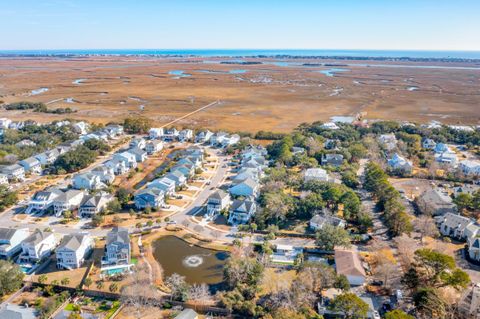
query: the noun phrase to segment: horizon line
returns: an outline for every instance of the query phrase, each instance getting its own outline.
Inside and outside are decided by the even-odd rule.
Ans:
[[[287,51],[323,51],[321,50],[330,51],[338,50],[345,51],[385,51],[426,52],[480,52],[480,49],[454,49],[456,50],[448,49],[380,49],[376,48],[368,49],[342,48],[37,48],[35,49],[0,49],[0,51],[66,51],[73,50],[71,51],[84,50],[156,50],[160,51],[175,50],[204,50],[208,51],[221,50],[229,51],[240,50],[267,50],[278,51],[282,50]]]

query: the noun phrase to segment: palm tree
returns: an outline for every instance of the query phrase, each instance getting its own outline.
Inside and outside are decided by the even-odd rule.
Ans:
[[[84,285],[88,288],[90,287],[92,283],[92,279],[89,277],[87,277],[84,281]]]
[[[104,282],[102,281],[97,281],[96,288],[97,286],[97,289],[101,290],[104,286]]]
[[[117,291],[118,289],[118,284],[116,283],[112,283],[109,287],[109,291],[113,293]]]
[[[70,279],[67,277],[61,279],[61,284],[65,286],[69,284],[70,283]]]

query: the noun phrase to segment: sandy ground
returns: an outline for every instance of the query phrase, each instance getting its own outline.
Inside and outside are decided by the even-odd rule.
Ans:
[[[190,126],[241,131],[255,131],[259,130],[288,131],[303,122],[324,121],[335,115],[354,115],[361,113],[371,119],[392,119],[427,122],[431,120],[438,120],[447,123],[461,123],[480,124],[478,107],[480,100],[480,70],[463,69],[391,67],[400,62],[382,62],[388,67],[367,67],[381,62],[350,61],[358,65],[345,67],[348,71],[329,76],[318,72],[331,68],[323,66],[279,66],[268,63],[257,65],[229,65],[217,63],[206,63],[198,58],[89,57],[64,59],[50,58],[0,58],[0,100],[11,102],[25,100],[46,102],[49,107],[70,107],[78,111],[68,117],[100,122],[119,120],[132,115],[143,114],[159,124],[164,124],[217,100],[219,103],[179,122],[177,126]],[[33,119],[43,122],[66,117],[61,115],[1,110],[0,116],[15,119]],[[178,78],[168,73],[173,70],[181,70],[192,76]],[[32,96],[32,91],[43,87],[49,90]],[[229,74],[228,70],[244,69],[247,73]],[[443,67],[457,67],[457,64],[434,62]],[[294,61],[297,62],[338,63],[342,61]],[[463,67],[479,67],[463,63]],[[422,64],[411,62],[409,66]]]

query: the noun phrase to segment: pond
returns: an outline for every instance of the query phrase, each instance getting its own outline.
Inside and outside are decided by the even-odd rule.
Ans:
[[[175,273],[186,277],[186,281],[191,284],[196,283],[205,283],[211,285],[221,284],[223,280],[223,268],[229,255],[227,252],[219,251],[203,248],[189,244],[181,239],[174,236],[166,236],[154,241],[152,245],[154,249],[154,257],[161,265],[165,277],[169,276]]]
[[[187,73],[186,72],[185,74],[183,70],[173,70],[168,72],[170,76],[171,75],[174,75],[173,79],[180,79],[178,78],[188,77],[192,75]]]
[[[317,71],[327,76],[331,77],[335,76],[335,73],[343,72],[347,72],[351,70],[343,68],[342,68],[332,68],[330,69]]]

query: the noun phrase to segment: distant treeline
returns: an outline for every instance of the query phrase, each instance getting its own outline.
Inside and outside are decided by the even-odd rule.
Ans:
[[[76,110],[74,110],[68,107],[64,108],[48,109],[48,108],[44,103],[38,102],[31,102],[21,101],[23,102],[18,102],[7,104],[5,107],[6,110],[32,110],[35,112],[47,113],[56,114],[68,114],[76,112]]]

